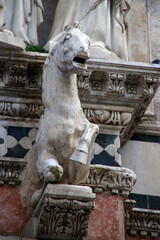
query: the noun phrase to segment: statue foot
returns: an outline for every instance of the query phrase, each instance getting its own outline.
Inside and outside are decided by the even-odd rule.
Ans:
[[[44,173],[45,181],[48,182],[60,182],[61,179],[63,174],[63,168],[58,164],[56,160],[52,159],[47,159],[44,163],[43,170],[44,168]]]

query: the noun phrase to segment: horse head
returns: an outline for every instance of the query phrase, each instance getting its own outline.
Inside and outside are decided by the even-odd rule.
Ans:
[[[89,59],[89,51],[90,41],[89,37],[80,31],[79,25],[77,22],[72,26],[66,26],[65,30],[61,33],[59,37],[59,41],[55,44],[50,53],[56,61],[55,61],[57,66],[58,66],[61,71],[66,72],[70,71],[73,72],[78,72],[87,69],[86,60]]]

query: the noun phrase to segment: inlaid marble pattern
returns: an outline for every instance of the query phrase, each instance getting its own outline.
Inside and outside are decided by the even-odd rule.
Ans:
[[[23,158],[34,143],[37,131],[37,129],[35,128],[29,128],[9,126],[9,127],[0,126],[0,157],[6,157]]]
[[[94,157],[91,163],[93,164],[97,164],[113,166],[120,166],[121,164],[121,156],[119,153],[120,143],[119,138],[117,135],[103,134],[99,134],[96,139],[94,146]]]

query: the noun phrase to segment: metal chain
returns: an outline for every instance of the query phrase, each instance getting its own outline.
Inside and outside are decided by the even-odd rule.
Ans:
[[[83,20],[90,12],[96,8],[97,8],[97,7],[100,3],[104,1],[105,0],[96,0],[93,4],[93,6],[92,4],[86,12],[83,13],[85,14],[81,14],[83,15],[78,19],[79,22]]]

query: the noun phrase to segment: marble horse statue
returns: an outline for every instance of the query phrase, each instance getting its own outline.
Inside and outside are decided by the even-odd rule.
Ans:
[[[85,181],[87,179],[89,171],[89,167],[92,156],[92,147],[99,130],[98,126],[89,122],[84,115],[81,106],[78,94],[76,73],[81,72],[87,68],[86,61],[89,57],[89,53],[90,39],[80,31],[78,22],[72,26],[69,26],[58,36],[59,40],[49,54],[45,62],[43,74],[43,83],[42,98],[45,108],[44,115],[40,118],[39,128],[35,143],[33,147],[27,155],[28,163],[22,175],[22,195],[25,205],[29,206],[31,201],[33,205],[39,197],[42,191],[42,187],[48,182],[70,184],[78,184]]]

